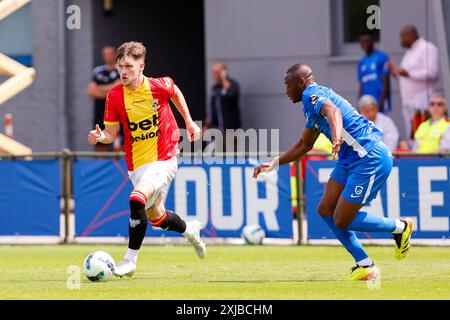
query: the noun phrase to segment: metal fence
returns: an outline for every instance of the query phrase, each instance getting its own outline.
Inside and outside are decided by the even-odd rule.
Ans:
[[[62,212],[64,216],[65,232],[62,243],[68,243],[72,241],[69,232],[70,216],[73,211],[74,207],[72,175],[73,161],[77,159],[85,158],[100,159],[121,159],[125,157],[125,152],[91,152],[73,151],[65,149],[60,152],[50,152],[34,153],[30,155],[19,156],[7,155],[0,155],[0,160],[4,159],[13,160],[27,160],[31,161],[35,159],[57,159],[61,160]],[[296,200],[297,207],[296,214],[296,219],[298,232],[297,237],[297,244],[301,244],[305,242],[305,236],[303,232],[306,219],[305,208],[305,199],[304,178],[301,169],[301,163],[302,157],[295,162],[295,174],[297,199]],[[245,152],[247,153],[215,153],[214,157],[231,158],[251,158],[265,161],[279,154],[269,154]],[[436,153],[422,154],[410,152],[403,152],[399,153],[393,153],[394,158],[450,158],[450,153]],[[205,156],[201,153],[181,153],[178,157],[200,159]],[[322,157],[327,158],[331,154],[323,153],[309,153],[305,158],[316,157]]]

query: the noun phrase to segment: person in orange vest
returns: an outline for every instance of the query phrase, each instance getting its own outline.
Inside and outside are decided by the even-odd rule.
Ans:
[[[447,106],[445,97],[440,93],[436,93],[431,96],[428,108],[431,118],[420,124],[414,136],[415,140],[414,151],[420,153],[430,153],[443,151],[446,147],[444,146],[445,140],[443,138],[450,129],[450,123],[447,119]]]

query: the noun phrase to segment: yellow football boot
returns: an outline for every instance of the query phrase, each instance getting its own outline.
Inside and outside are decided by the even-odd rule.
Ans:
[[[349,277],[349,280],[356,280],[365,281],[374,279],[378,277],[380,273],[377,267],[373,264],[369,266],[356,266],[352,268],[351,273]]]
[[[402,219],[400,220],[406,223],[406,227],[404,231],[400,234],[394,234],[395,246],[395,257],[397,260],[401,260],[405,258],[408,253],[411,246],[411,241],[410,243],[411,238],[414,228],[414,223],[412,219]]]

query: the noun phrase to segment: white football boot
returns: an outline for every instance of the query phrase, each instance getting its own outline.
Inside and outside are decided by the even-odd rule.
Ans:
[[[185,236],[190,244],[194,247],[195,251],[199,258],[203,259],[205,257],[206,253],[206,246],[202,239],[200,237],[200,231],[202,227],[201,222],[197,220],[192,220],[194,221],[187,222],[187,228],[185,229],[189,230],[189,232],[185,232],[184,236]]]
[[[120,277],[122,278],[123,276],[132,277],[136,270],[136,262],[125,258],[120,261],[120,262],[115,268],[114,273],[115,275]]]

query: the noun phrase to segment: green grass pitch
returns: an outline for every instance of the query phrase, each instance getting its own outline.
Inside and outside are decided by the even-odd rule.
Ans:
[[[393,247],[368,246],[367,250],[380,269],[382,274],[380,282],[356,282],[345,280],[353,261],[342,247],[328,246],[208,246],[208,256],[203,260],[197,258],[192,248],[188,246],[144,246],[140,253],[137,273],[132,279],[116,278],[108,282],[90,283],[81,272],[80,289],[67,289],[67,268],[73,264],[81,268],[84,258],[91,252],[97,250],[108,251],[118,263],[127,246],[89,245],[57,245],[37,246],[0,246],[0,299],[217,299],[450,299],[450,247],[413,247],[409,256],[403,261],[395,261]]]

